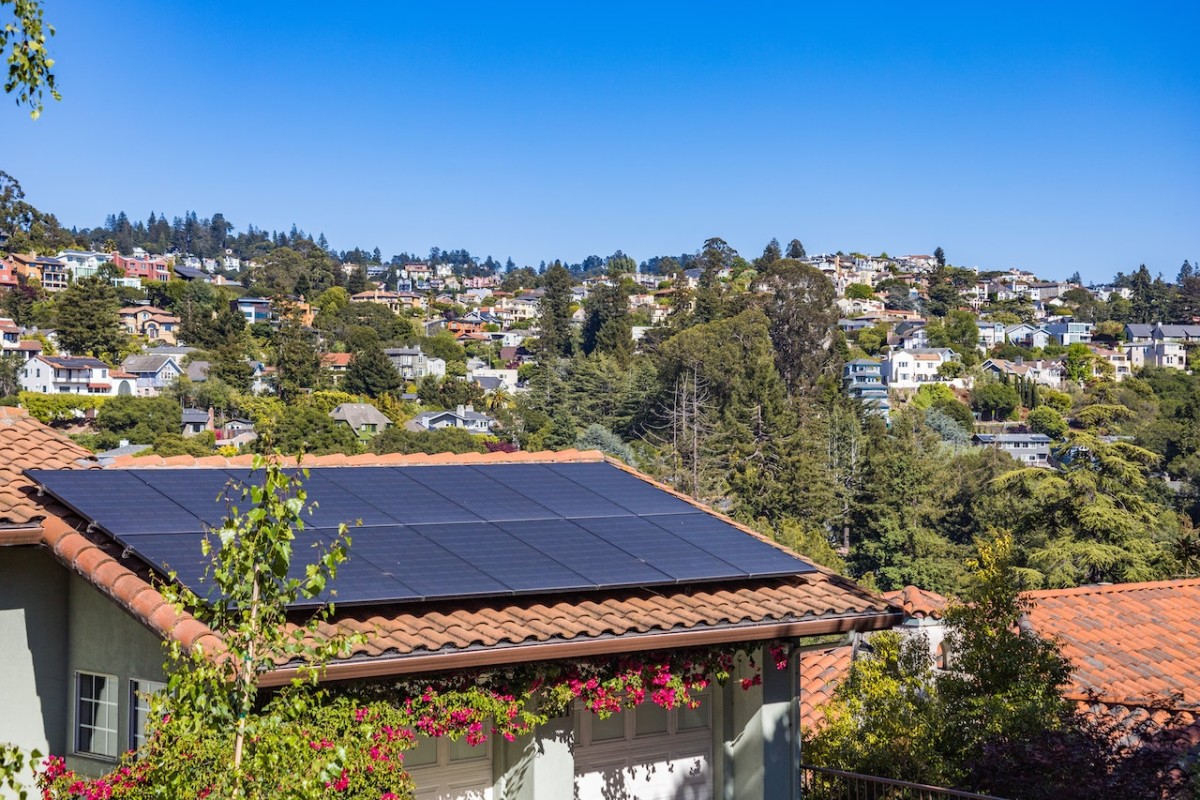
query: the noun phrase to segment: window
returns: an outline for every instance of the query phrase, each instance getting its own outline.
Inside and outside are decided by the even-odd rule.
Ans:
[[[118,753],[118,740],[117,733],[118,717],[117,680],[115,676],[78,672],[76,678],[75,752],[116,759]]]
[[[160,682],[136,679],[129,681],[130,696],[129,735],[129,749],[140,749],[146,741],[150,711],[150,696],[165,690],[165,684]]]

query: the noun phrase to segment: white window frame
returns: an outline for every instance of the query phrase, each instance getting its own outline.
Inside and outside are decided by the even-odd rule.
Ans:
[[[79,755],[115,761],[120,754],[119,729],[120,702],[118,677],[114,675],[80,670],[76,670],[74,676],[74,712],[73,751]],[[111,753],[106,750],[83,749],[83,733],[85,729],[91,731],[91,744],[94,744],[97,734],[102,735],[106,742],[111,741]],[[85,698],[83,691],[85,679],[91,681],[91,689],[95,691],[95,679],[104,679],[109,698],[89,696]],[[83,710],[85,702],[92,705],[91,724],[85,724]]]
[[[133,678],[129,680],[128,750],[138,750],[146,743],[146,729],[150,711],[150,701],[148,695],[156,694],[165,690],[167,686],[164,682],[138,678]]]

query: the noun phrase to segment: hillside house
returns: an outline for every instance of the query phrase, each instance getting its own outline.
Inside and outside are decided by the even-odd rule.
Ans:
[[[1029,466],[1052,467],[1050,450],[1051,440],[1048,435],[1035,433],[1004,433],[1002,434],[973,434],[972,443],[976,446],[988,446],[1005,452],[1024,465]]]
[[[459,428],[475,434],[488,434],[497,423],[495,419],[485,414],[475,411],[472,405],[458,405],[455,410],[434,411],[422,412],[407,423],[407,429],[417,431],[432,431],[447,428]]]
[[[885,382],[889,389],[914,389],[925,383],[941,382],[948,383],[952,381],[939,375],[939,371],[944,364],[960,360],[958,354],[948,348],[900,349],[894,348],[884,356],[882,363],[882,371]]]
[[[179,364],[178,356],[171,354],[140,354],[128,356],[121,364],[122,370],[134,376],[136,384],[136,395],[146,397],[156,396],[184,373]]]
[[[871,412],[887,417],[890,409],[887,389],[883,382],[881,362],[871,359],[862,358],[849,361],[843,366],[843,387],[847,394],[867,406]]]
[[[419,347],[388,348],[383,351],[404,380],[409,381],[416,381],[427,376],[444,377],[446,373],[446,363],[444,359],[426,356]]]
[[[121,370],[115,371],[104,362],[93,357],[51,356],[39,354],[25,362],[20,371],[20,383],[24,391],[52,394],[81,394],[106,397],[136,394],[136,377]]]
[[[180,321],[178,317],[164,310],[151,306],[131,306],[123,308],[119,311],[123,330],[128,334],[144,336],[151,341],[160,341],[169,345],[176,344]]]
[[[342,403],[335,407],[329,414],[330,418],[346,425],[362,440],[367,440],[384,431],[392,424],[391,420],[374,406],[368,403]]]
[[[345,521],[330,508],[361,516],[347,560],[335,581],[339,600],[333,624],[364,630],[365,640],[323,674],[326,680],[383,680],[398,676],[455,676],[462,669],[615,660],[629,654],[726,645],[747,647],[763,666],[760,680],[751,680],[748,664],[737,662],[732,682],[706,690],[699,708],[666,710],[646,704],[602,720],[578,705],[513,743],[496,738],[472,748],[444,740],[424,740],[406,760],[420,796],[532,800],[623,797],[761,800],[798,794],[795,753],[797,673],[777,667],[769,648],[791,653],[810,636],[888,628],[902,616],[886,602],[597,453],[471,454],[430,464],[428,457],[380,456],[374,466],[310,459],[309,497],[317,503],[313,530]],[[119,751],[136,744],[145,716],[135,691],[162,687],[160,641],[211,642],[211,631],[164,602],[151,581],[170,565],[184,584],[195,582],[203,563],[181,554],[198,541],[232,471],[246,480],[249,457],[166,468],[162,458],[118,457],[110,468],[86,470],[84,480],[61,478],[89,466],[86,451],[26,417],[7,417],[0,430],[4,484],[23,490],[0,497],[0,588],[0,632],[17,658],[0,659],[0,690],[7,713],[0,717],[0,739],[66,755],[68,767],[93,774],[111,768]],[[128,532],[156,518],[172,533],[138,538]],[[265,683],[289,681],[296,665],[283,663]],[[99,704],[110,713],[85,719],[76,709]],[[107,502],[139,485],[136,504]],[[430,522],[442,530],[434,541],[415,532]],[[370,585],[372,596],[359,598],[354,587]]]
[[[1079,343],[1087,344],[1091,342],[1093,325],[1086,322],[1066,322],[1046,325],[1046,329],[1054,343],[1064,346]]]

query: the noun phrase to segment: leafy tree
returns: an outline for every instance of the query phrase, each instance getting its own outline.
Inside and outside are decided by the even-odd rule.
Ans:
[[[1073,343],[1068,347],[1064,364],[1067,376],[1071,381],[1083,382],[1091,379],[1096,358],[1089,348],[1084,343]]]
[[[42,99],[47,91],[54,100],[61,100],[52,71],[54,60],[49,57],[46,47],[47,38],[55,34],[55,27],[44,23],[41,0],[7,0],[3,5],[13,4],[13,20],[0,26],[0,50],[8,64],[8,75],[4,87],[6,93],[16,93],[17,104],[29,106],[32,119],[38,119],[43,109]]]
[[[1073,402],[1071,395],[1064,392],[1051,389],[1041,389],[1039,392],[1039,400],[1042,405],[1046,405],[1065,415],[1070,412]]]
[[[1068,430],[1067,422],[1058,411],[1048,405],[1041,405],[1031,411],[1026,419],[1032,432],[1041,433],[1056,439],[1062,438]]]
[[[75,355],[92,355],[114,363],[118,361],[126,343],[119,316],[120,304],[116,290],[110,285],[93,276],[80,279],[59,294],[56,303],[56,325],[58,342],[63,349]]]
[[[132,443],[151,444],[162,434],[180,434],[182,427],[180,407],[168,397],[147,398],[128,396],[109,397],[96,413],[95,426],[99,431],[109,432],[121,438],[128,438]]]
[[[841,368],[836,363],[831,332],[836,325],[837,313],[833,283],[816,268],[792,259],[785,259],[772,265],[762,280],[769,292],[766,301],[766,310],[770,323],[770,337],[774,346],[777,368],[791,394],[802,394],[815,385],[819,377]]]
[[[576,448],[582,450],[596,449],[615,457],[628,464],[635,464],[632,448],[618,436],[611,431],[598,424],[592,424],[579,436],[575,443]]]
[[[802,243],[798,239],[794,239],[789,242],[787,253],[787,259],[801,260],[806,258],[806,252]]]
[[[845,290],[845,297],[849,299],[861,299],[868,300],[874,298],[874,291],[870,285],[859,283],[852,283],[847,286]]]
[[[1020,403],[1019,396],[1015,388],[1006,383],[998,382],[986,382],[975,386],[971,394],[971,401],[974,408],[992,420],[1006,418],[1014,412]]]
[[[353,454],[359,452],[359,444],[355,433],[346,425],[330,418],[328,411],[305,404],[287,406],[274,422],[259,432],[261,437],[253,443],[258,452],[307,453],[319,455],[333,453]]]
[[[425,453],[432,454],[445,452],[454,453],[486,452],[490,437],[480,436],[458,428],[445,428],[434,431],[414,431],[406,430],[399,426],[392,426],[373,438],[369,445],[371,451],[378,454],[397,453]]]
[[[473,405],[482,404],[484,399],[484,390],[477,383],[450,376],[439,378],[429,374],[418,383],[417,394],[423,404],[436,408],[453,409],[460,405]]]
[[[400,389],[402,382],[401,376],[379,346],[373,345],[355,353],[352,361],[343,378],[341,386],[343,390],[351,394],[365,395],[372,398]]]
[[[1177,527],[1177,519],[1150,497],[1148,470],[1157,459],[1153,453],[1124,441],[1106,443],[1090,433],[1070,432],[1060,454],[1062,471],[1033,467],[1015,470],[1000,477],[987,492],[997,520],[1003,519],[1017,533],[1019,562],[1031,579],[1051,587],[1073,586],[1085,583],[1153,580],[1165,576],[1170,568],[1163,542]]]
[[[945,413],[939,408],[931,408],[926,411],[925,418],[925,424],[940,437],[943,442],[958,446],[966,446],[970,441],[971,433],[970,428],[963,426],[959,420]]]
[[[916,408],[929,409],[938,401],[957,401],[957,397],[948,385],[941,383],[927,383],[918,387],[911,400],[911,404]]]
[[[16,355],[6,354],[0,357],[0,397],[5,397],[15,395],[21,390],[20,373],[24,365],[24,361]]]

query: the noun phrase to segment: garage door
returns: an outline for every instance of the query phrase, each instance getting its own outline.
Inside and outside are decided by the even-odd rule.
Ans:
[[[677,709],[668,711],[649,703],[602,720],[584,709],[577,712],[575,763],[575,799],[583,800],[712,800],[712,740],[710,704],[706,698],[699,709]]]
[[[416,800],[493,800],[493,788],[490,742],[471,747],[464,739],[453,741],[443,737],[435,739],[419,736],[416,747],[405,753],[405,764],[414,782]]]

